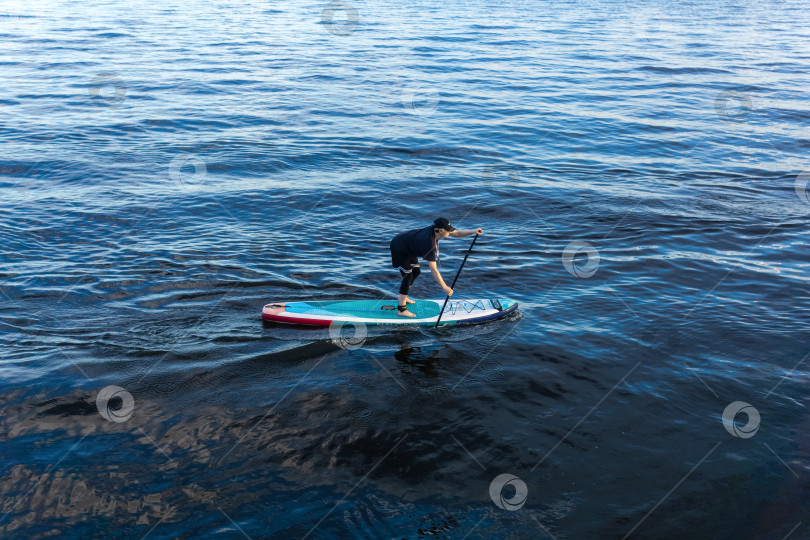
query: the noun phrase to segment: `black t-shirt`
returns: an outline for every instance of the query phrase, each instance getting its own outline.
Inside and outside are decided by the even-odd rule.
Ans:
[[[427,261],[436,261],[438,254],[438,244],[434,238],[434,226],[432,225],[421,229],[416,229],[404,232],[395,236],[391,243],[391,248],[392,252],[407,258],[421,258]]]

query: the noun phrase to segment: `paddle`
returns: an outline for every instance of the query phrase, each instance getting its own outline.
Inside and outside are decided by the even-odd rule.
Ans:
[[[468,250],[454,279],[450,288],[454,289],[456,282],[471,251],[474,245],[476,240],[479,235],[476,233],[472,242]],[[444,304],[440,313],[438,317],[437,322],[435,328],[438,327],[445,308],[450,297],[450,295],[447,295]]]

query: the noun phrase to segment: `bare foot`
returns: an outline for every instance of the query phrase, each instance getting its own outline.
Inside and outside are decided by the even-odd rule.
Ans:
[[[416,315],[406,310],[404,311],[398,311],[398,315],[400,316],[409,317],[416,317]]]
[[[406,303],[409,304],[414,304],[415,302],[415,301],[410,299],[409,297],[407,300],[406,298]]]

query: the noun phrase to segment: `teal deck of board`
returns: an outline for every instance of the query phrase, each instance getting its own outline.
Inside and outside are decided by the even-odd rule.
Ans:
[[[302,302],[291,302],[286,304],[285,311],[312,315],[337,316],[335,315],[352,316],[362,318],[389,319],[401,319],[396,310],[397,300],[358,300],[356,301],[324,301]],[[416,315],[416,319],[431,318],[439,315],[441,308],[436,302],[428,301],[417,301],[408,305],[408,310]],[[384,305],[390,309],[383,309]]]

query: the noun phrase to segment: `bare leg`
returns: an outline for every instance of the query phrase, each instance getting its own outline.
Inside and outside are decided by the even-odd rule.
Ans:
[[[406,295],[399,294],[398,299],[398,305],[401,306],[407,305],[407,303],[415,303],[408,299]],[[416,317],[416,315],[406,309],[405,311],[398,311],[398,316],[412,317]]]

